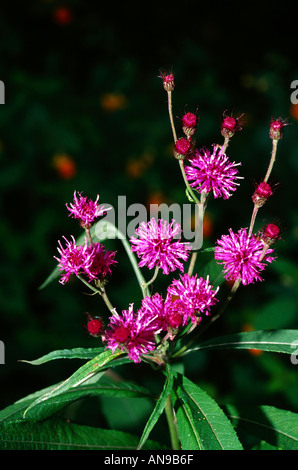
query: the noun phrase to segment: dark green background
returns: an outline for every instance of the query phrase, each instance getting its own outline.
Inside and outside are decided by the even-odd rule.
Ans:
[[[88,336],[85,329],[86,312],[99,315],[104,307],[100,299],[85,295],[85,289],[74,280],[65,286],[54,283],[41,292],[38,288],[55,266],[57,240],[63,235],[80,235],[79,227],[67,215],[65,203],[70,202],[75,188],[93,199],[99,193],[102,201],[117,206],[117,195],[127,195],[127,205],[135,202],[146,204],[160,191],[168,202],[186,202],[179,168],[171,153],[172,137],[167,114],[166,94],[158,77],[161,68],[173,69],[176,79],[176,87],[173,97],[175,116],[198,109],[200,120],[196,139],[199,146],[221,143],[220,120],[225,109],[237,115],[245,113],[246,123],[230,144],[229,157],[242,164],[241,175],[245,177],[236,193],[227,201],[210,201],[208,213],[212,220],[212,232],[206,243],[211,244],[231,227],[235,230],[248,225],[252,209],[251,196],[255,183],[264,176],[269,161],[271,146],[268,131],[271,118],[287,118],[291,124],[285,128],[284,139],[279,143],[277,160],[271,181],[278,184],[275,194],[262,210],[257,221],[257,228],[265,222],[279,221],[283,229],[283,238],[276,247],[279,258],[266,272],[266,282],[240,289],[229,309],[205,337],[236,332],[248,324],[253,328],[297,328],[297,248],[298,232],[297,195],[298,153],[297,124],[290,101],[292,80],[298,80],[296,25],[291,7],[282,2],[258,2],[257,6],[226,2],[207,5],[201,2],[122,3],[38,1],[2,1],[0,8],[0,78],[5,84],[5,104],[0,106],[0,189],[1,193],[0,244],[1,269],[0,288],[0,338],[5,344],[5,365],[0,366],[1,408],[29,393],[63,379],[81,363],[63,361],[36,367],[17,361],[21,359],[34,359],[55,349],[98,345],[98,341]],[[288,358],[266,353],[256,356],[243,352],[191,356],[186,363],[186,372],[219,401],[270,404],[298,412],[298,370]],[[118,264],[108,288],[110,298],[120,311],[131,302],[139,303],[139,290],[120,243],[109,241],[107,246],[118,250]],[[74,162],[78,172],[70,179],[61,179],[53,163],[55,154],[67,154]],[[120,94],[125,100],[125,106],[112,112],[101,106],[106,93]],[[149,382],[147,368],[133,366],[123,372],[133,379],[140,377]],[[71,9],[71,22],[64,24],[54,19],[61,6]],[[130,172],[132,160],[146,164],[138,178]]]

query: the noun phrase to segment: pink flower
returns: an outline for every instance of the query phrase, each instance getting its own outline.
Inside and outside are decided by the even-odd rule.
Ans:
[[[106,347],[110,349],[114,352],[118,348],[122,351],[127,352],[129,359],[136,363],[140,362],[143,355],[151,352],[156,348],[155,335],[160,332],[156,322],[156,318],[141,309],[134,313],[133,308],[133,304],[131,304],[128,310],[122,311],[122,315],[119,315],[116,311],[110,318],[109,330],[108,328],[104,333],[103,340],[108,343]]]
[[[157,327],[163,331],[167,331],[172,337],[172,333],[176,332],[180,327],[186,324],[189,316],[184,304],[178,299],[173,299],[171,295],[167,295],[165,301],[160,293],[156,293],[151,296],[147,296],[142,300],[142,304],[141,309],[146,315],[150,315],[156,318]]]
[[[184,306],[185,314],[191,318],[192,323],[199,322],[202,314],[209,315],[211,307],[217,303],[216,295],[219,288],[213,289],[209,282],[209,276],[205,281],[205,279],[196,275],[190,276],[185,274],[180,276],[180,280],[174,280],[168,289],[168,293],[178,297]]]
[[[236,183],[236,179],[239,179],[238,172],[236,166],[241,165],[241,163],[230,162],[228,158],[218,147],[214,146],[213,151],[211,155],[209,150],[204,148],[199,151],[197,150],[194,157],[190,161],[190,166],[185,166],[185,171],[187,179],[192,183],[189,184],[201,193],[203,192],[207,194],[212,191],[215,198],[223,197],[223,199],[228,199],[240,183]]]
[[[88,275],[90,280],[96,278],[102,281],[109,275],[112,273],[111,266],[112,266],[118,263],[115,259],[116,252],[110,251],[111,250],[106,250],[104,246],[98,242],[87,248],[88,252],[92,253],[92,261],[86,274]]]
[[[64,248],[59,240],[58,245],[59,243],[58,251],[60,255],[60,258],[54,257],[59,263],[58,265],[59,269],[65,272],[64,276],[60,279],[60,283],[64,284],[68,281],[71,274],[77,275],[86,275],[89,279],[91,281],[95,279],[104,280],[111,272],[111,265],[118,263],[114,259],[116,252],[105,250],[105,247],[99,243],[89,246],[87,244],[87,238],[84,245],[77,245],[73,236],[71,236],[72,241],[68,241],[65,236],[66,246]]]
[[[148,223],[142,222],[136,230],[136,234],[139,238],[131,237],[130,241],[132,245],[131,250],[136,253],[141,260],[139,263],[139,267],[147,266],[150,270],[157,266],[162,269],[163,273],[166,274],[177,269],[183,272],[185,268],[180,260],[187,261],[189,254],[190,244],[180,242],[181,236],[181,226],[173,220],[171,224],[161,218],[157,222],[153,217]],[[173,240],[178,237],[178,241]]]
[[[275,258],[268,256],[274,250],[268,248],[264,256],[264,243],[257,235],[248,236],[246,228],[242,228],[235,234],[230,228],[229,235],[223,235],[220,240],[217,240],[215,248],[215,258],[219,263],[224,265],[223,272],[227,280],[232,280],[234,281],[241,280],[243,285],[245,285],[263,280],[260,274],[266,267],[266,262],[272,262]]]
[[[90,266],[92,265],[94,258],[94,250],[90,250],[87,244],[87,239],[84,245],[77,245],[73,236],[71,236],[71,241],[68,241],[65,236],[66,245],[64,248],[59,240],[58,242],[59,246],[57,249],[60,255],[60,258],[54,257],[59,263],[58,265],[59,269],[65,272],[59,282],[64,284],[68,281],[71,274],[79,275],[82,274],[87,274],[91,278],[95,278],[90,271]]]
[[[95,219],[101,216],[105,215],[106,211],[112,208],[106,208],[98,204],[99,194],[95,201],[89,200],[88,202],[87,197],[83,197],[80,192],[78,198],[75,190],[74,195],[74,203],[71,203],[68,207],[67,203],[66,206],[70,213],[69,215],[75,218],[75,219],[79,219],[81,226],[89,228],[88,227],[94,223]]]

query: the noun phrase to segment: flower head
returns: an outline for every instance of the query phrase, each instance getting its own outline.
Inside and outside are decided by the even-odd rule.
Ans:
[[[103,245],[98,242],[87,248],[88,252],[92,253],[92,261],[90,265],[87,273],[90,279],[91,280],[95,278],[99,279],[102,281],[109,275],[112,273],[111,268],[114,265],[118,263],[115,259],[116,252],[105,249],[104,245]]]
[[[209,282],[209,277],[205,279],[196,275],[190,276],[185,274],[180,276],[180,280],[174,280],[168,289],[168,293],[178,297],[180,301],[184,304],[185,314],[190,318],[193,323],[200,321],[201,315],[210,315],[210,308],[217,303],[216,295],[219,288],[213,289]]]
[[[190,166],[185,166],[185,171],[187,179],[191,182],[190,185],[200,192],[208,193],[212,191],[215,198],[223,197],[223,199],[228,199],[238,186],[237,179],[242,178],[236,175],[239,173],[236,167],[242,163],[231,163],[226,155],[216,146],[214,146],[212,155],[209,150],[204,148],[199,151],[197,150],[194,157],[190,161]]]
[[[180,327],[186,325],[188,318],[188,314],[183,303],[178,299],[174,299],[172,295],[168,294],[164,300],[162,294],[156,293],[151,296],[146,296],[142,301],[141,309],[146,315],[150,315],[156,318],[157,327],[162,331],[168,332],[170,337],[172,338],[174,333],[176,333]]]
[[[74,202],[69,204],[69,207],[66,203],[66,206],[70,213],[69,216],[76,218],[74,219],[79,219],[81,226],[88,227],[94,223],[95,219],[101,216],[105,215],[106,211],[112,208],[103,207],[98,204],[99,196],[98,194],[95,201],[89,200],[80,193],[77,195],[75,190],[74,195]]]
[[[116,311],[110,318],[109,328],[105,330],[103,338],[107,345],[106,347],[110,349],[114,352],[117,348],[128,353],[129,358],[136,363],[140,362],[143,355],[151,352],[156,348],[155,337],[160,331],[157,326],[156,318],[141,309],[135,313],[133,310],[133,304],[131,304],[128,310],[122,311],[122,315],[119,315]]]
[[[161,268],[164,274],[168,274],[178,268],[183,273],[184,267],[180,260],[187,261],[189,254],[190,244],[180,242],[181,236],[181,226],[173,220],[170,224],[162,219],[155,220],[153,217],[148,223],[142,222],[136,230],[137,237],[131,237],[130,241],[132,245],[131,250],[136,253],[141,260],[139,263],[139,267],[147,266],[150,270],[157,266]],[[174,238],[178,238],[177,242]]]
[[[215,258],[219,263],[224,265],[223,272],[226,279],[236,281],[241,280],[243,285],[245,285],[263,280],[260,274],[266,267],[266,262],[272,262],[275,258],[268,256],[274,251],[268,248],[264,254],[264,243],[257,235],[248,236],[246,228],[242,228],[235,234],[230,228],[229,235],[224,235],[216,242],[215,251]]]
[[[73,236],[71,236],[71,241],[67,240],[66,237],[63,237],[66,243],[64,248],[59,240],[58,243],[59,245],[57,249],[61,257],[59,258],[55,256],[54,258],[59,262],[58,266],[61,271],[64,271],[64,275],[62,277],[59,282],[64,284],[68,281],[71,274],[75,274],[76,276],[82,274],[87,274],[90,278],[94,278],[94,276],[89,269],[93,262],[94,258],[94,250],[90,250],[87,244],[87,239],[84,245],[77,245]]]

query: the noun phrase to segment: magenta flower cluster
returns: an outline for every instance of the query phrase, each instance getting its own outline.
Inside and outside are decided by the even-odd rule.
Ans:
[[[139,268],[155,269],[151,280],[142,284],[143,297],[140,306],[136,309],[134,303],[120,313],[111,304],[107,298],[104,286],[116,262],[115,257],[116,253],[108,250],[100,243],[92,241],[90,230],[96,219],[104,215],[108,209],[98,203],[99,195],[94,202],[75,190],[72,204],[66,205],[70,216],[77,219],[86,232],[84,244],[77,244],[73,236],[69,240],[64,236],[64,245],[59,241],[57,261],[59,268],[63,273],[60,282],[65,285],[71,275],[84,276],[84,280],[102,288],[100,291],[111,313],[106,327],[101,318],[90,319],[88,330],[93,336],[101,336],[104,346],[114,352],[118,350],[125,352],[133,362],[138,363],[148,355],[159,364],[167,353],[165,346],[166,340],[174,341],[180,332],[189,333],[206,317],[211,316],[213,307],[219,302],[217,296],[219,287],[211,285],[209,275],[205,278],[193,273],[195,257],[191,258],[188,274],[184,272],[185,264],[189,259],[192,251],[190,244],[182,241],[182,228],[175,220],[169,221],[152,217],[150,221],[140,223],[130,241],[132,255],[136,255]],[[229,199],[238,187],[240,178],[238,168],[241,164],[230,160],[226,153],[229,141],[234,134],[242,129],[242,115],[238,118],[224,114],[220,132],[225,139],[223,145],[213,145],[212,151],[205,147],[198,150],[192,139],[198,125],[199,117],[196,113],[187,112],[181,120],[184,137],[177,138],[173,127],[174,145],[173,155],[179,160],[188,196],[206,208],[207,196],[211,195],[215,198]],[[254,209],[249,230],[241,228],[235,233],[231,228],[228,234],[223,235],[216,241],[214,249],[214,261],[222,266],[222,271],[226,280],[239,284],[247,285],[263,280],[263,272],[268,264],[275,260],[272,244],[280,238],[280,228],[274,224],[269,224],[257,234],[252,233],[256,213],[274,192],[267,181],[270,171],[256,188],[252,198]],[[164,293],[154,292],[152,284],[160,271],[166,276],[178,271],[180,275],[169,281]],[[282,127],[286,125],[284,121],[278,120],[271,123],[270,137],[276,141],[282,138]],[[162,73],[163,85],[168,95],[172,93],[175,87],[173,74]],[[193,196],[196,191],[202,197],[200,202]]]
[[[111,274],[111,267],[117,263],[115,259],[116,252],[105,249],[104,245],[98,242],[89,244],[86,236],[83,244],[78,244],[73,237],[69,241],[64,235],[64,247],[59,240],[57,249],[60,256],[53,257],[58,261],[58,266],[62,274],[59,282],[63,284],[67,282],[72,274],[76,276],[83,275],[90,282],[94,280],[102,281],[106,280],[107,276]],[[79,219],[80,225],[88,229],[95,221],[99,217],[105,214],[106,209],[97,204],[99,196],[97,196],[96,202],[88,201],[86,197],[81,196],[78,198],[75,191],[74,196],[74,203],[66,206],[74,218]]]
[[[151,296],[145,296],[142,301],[141,306],[135,314],[133,310],[133,304],[131,304],[128,310],[124,310],[120,316],[117,312],[110,317],[110,323],[103,336],[103,340],[107,343],[107,347],[114,352],[117,348],[128,353],[129,358],[135,362],[140,362],[143,355],[155,350],[157,346],[157,335],[164,332],[172,340],[181,326],[185,326],[189,320],[195,325],[199,323],[203,315],[209,315],[211,306],[217,302],[216,295],[218,289],[213,290],[208,279],[206,280],[185,274],[180,280],[174,281],[172,285],[168,288],[165,300],[160,293],[156,293]]]

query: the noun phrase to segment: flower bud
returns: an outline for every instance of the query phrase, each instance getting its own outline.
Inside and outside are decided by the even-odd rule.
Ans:
[[[221,125],[221,132],[222,136],[226,138],[230,138],[238,131],[242,130],[242,121],[241,119],[243,115],[242,115],[237,118],[236,118],[232,116],[227,116],[224,112],[223,119]]]
[[[281,238],[281,231],[279,227],[276,224],[270,223],[262,230],[261,238],[265,244],[270,246],[271,245]]]
[[[253,203],[259,207],[262,207],[270,196],[272,196],[273,192],[271,186],[267,183],[263,181],[256,188],[254,193],[252,197]]]
[[[183,131],[185,135],[189,136],[193,135],[196,129],[198,121],[198,118],[196,114],[189,112],[182,117]]]
[[[186,138],[182,137],[176,141],[174,148],[174,154],[175,158],[180,159],[184,159],[189,153],[191,148],[191,144]]]
[[[163,86],[165,90],[165,91],[170,92],[168,91],[173,91],[175,86],[174,77],[175,76],[171,73],[168,73],[164,71],[162,71],[160,77],[163,81]]]
[[[287,125],[286,121],[281,119],[282,118],[279,118],[275,120],[271,120],[270,126],[269,135],[272,140],[280,140],[283,136],[283,127]]]
[[[99,317],[94,317],[88,316],[87,328],[88,332],[91,336],[96,337],[100,336],[103,330],[103,323]]]

